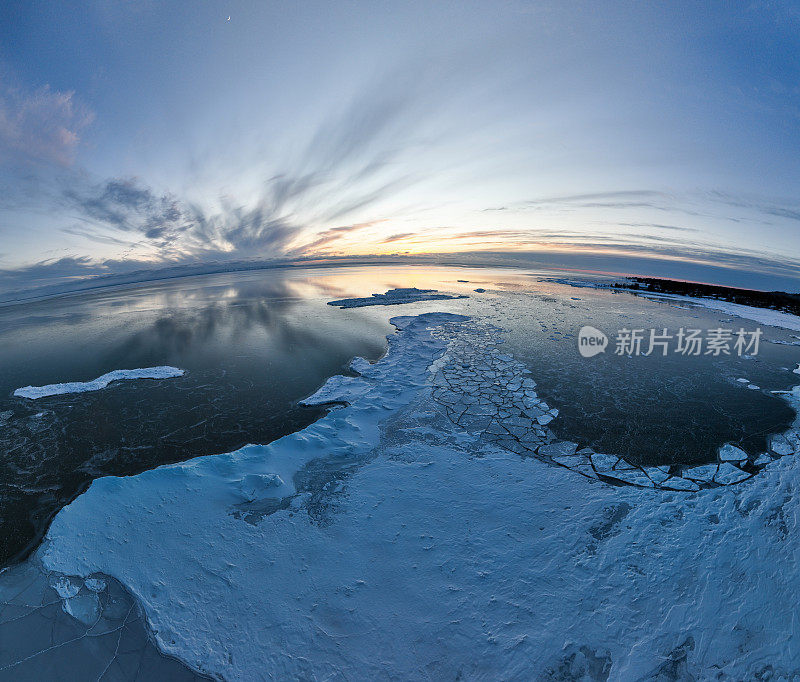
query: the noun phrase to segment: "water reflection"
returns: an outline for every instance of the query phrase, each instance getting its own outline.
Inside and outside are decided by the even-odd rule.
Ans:
[[[0,528],[0,564],[23,558],[35,545],[53,514],[100,475],[131,475],[160,464],[231,450],[250,442],[266,443],[305,426],[318,417],[322,410],[297,406],[297,400],[314,391],[327,377],[342,372],[353,355],[376,359],[382,354],[390,326],[383,320],[356,315],[345,315],[325,305],[325,300],[298,293],[298,284],[276,272],[241,282],[198,281],[153,285],[126,292],[105,292],[92,296],[35,305],[36,313],[27,318],[20,308],[4,311],[4,331],[0,333],[0,363],[4,395],[21,385],[90,379],[113,369],[172,364],[188,370],[182,379],[120,383],[98,393],[50,397],[36,402],[8,397],[0,402],[0,412],[5,414],[0,436]]]
[[[785,429],[794,411],[768,391],[789,388],[797,377],[787,370],[800,360],[800,347],[765,343],[757,360],[670,358],[657,362],[604,355],[587,361],[577,353],[574,334],[585,323],[610,332],[623,327],[719,326],[721,315],[708,310],[683,310],[630,296],[539,282],[538,273],[468,268],[361,267],[275,270],[187,278],[0,308],[0,397],[0,510],[0,565],[20,558],[35,546],[53,514],[98,476],[131,474],[165,463],[234,449],[249,442],[265,443],[311,423],[321,410],[298,407],[297,400],[313,392],[329,376],[340,372],[355,354],[376,360],[384,351],[390,316],[439,311],[463,313],[493,322],[505,330],[509,350],[531,370],[540,394],[561,413],[549,426],[561,437],[646,464],[709,461],[722,443],[732,440],[751,452],[763,449],[765,435]],[[111,370],[172,364],[188,371],[180,380],[121,383],[98,393],[55,397],[33,402],[9,397],[15,387],[94,378]],[[471,296],[466,299],[344,310],[326,306],[327,301],[412,286]],[[749,391],[735,380],[745,376],[763,390]],[[771,328],[768,337],[793,342],[790,334]]]

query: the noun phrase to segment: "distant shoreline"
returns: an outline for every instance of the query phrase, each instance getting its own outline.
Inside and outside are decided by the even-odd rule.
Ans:
[[[768,292],[764,291],[667,279],[643,277],[629,277],[627,282],[616,282],[611,287],[637,292],[681,295],[694,298],[714,299],[738,304],[784,312],[800,316],[800,294],[795,294],[779,291]]]

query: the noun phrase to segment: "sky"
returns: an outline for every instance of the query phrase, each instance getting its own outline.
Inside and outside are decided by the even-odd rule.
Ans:
[[[91,276],[185,267],[225,268],[244,262],[375,255],[462,254],[465,259],[541,263],[583,269],[677,277],[800,292],[800,2],[529,2],[518,0],[439,2],[272,2],[113,0],[25,3],[8,0],[0,8],[0,291],[55,285]]]

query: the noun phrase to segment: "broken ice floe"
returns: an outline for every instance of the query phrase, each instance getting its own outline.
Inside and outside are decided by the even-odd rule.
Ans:
[[[114,370],[88,382],[71,382],[47,385],[38,387],[28,386],[14,390],[14,396],[32,399],[37,399],[50,396],[96,391],[106,388],[112,382],[122,380],[153,379],[162,379],[178,377],[184,375],[184,370],[169,366],[160,366],[147,368],[128,370]]]
[[[740,482],[751,476],[752,474],[742,470],[730,462],[721,462],[718,466],[717,471],[714,476],[713,481],[720,484],[727,485]]]
[[[436,290],[412,288],[398,288],[390,290],[383,294],[373,294],[369,297],[342,299],[328,302],[328,305],[344,308],[350,308],[380,305],[394,305],[433,300],[443,300],[467,298],[467,295],[453,295],[440,293]]]
[[[719,450],[719,458],[721,461],[734,462],[745,462],[748,458],[747,453],[732,444],[726,444]]]
[[[772,461],[772,457],[761,455],[750,462],[748,454],[733,444],[726,444],[719,449],[717,462],[698,466],[637,466],[618,456],[595,452],[590,448],[577,449],[577,444],[558,440],[547,427],[559,414],[558,409],[550,407],[536,395],[536,384],[522,364],[499,350],[500,341],[496,330],[488,326],[473,325],[468,329],[450,330],[447,352],[429,368],[435,376],[433,398],[443,406],[450,420],[469,431],[478,433],[482,439],[523,456],[530,456],[571,469],[583,475],[612,483],[680,491],[696,491],[702,488],[730,485],[744,481]],[[792,431],[771,436],[770,450],[777,458],[800,450],[800,435]],[[758,389],[751,383],[747,388]]]
[[[782,434],[775,434],[769,437],[769,449],[778,456],[783,456],[795,453],[795,448],[786,436]]]

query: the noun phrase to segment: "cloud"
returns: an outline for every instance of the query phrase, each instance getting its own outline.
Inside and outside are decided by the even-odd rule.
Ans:
[[[142,186],[136,178],[119,178],[81,190],[71,188],[64,191],[63,196],[68,206],[76,210],[86,220],[121,231],[138,233],[161,246],[167,246],[174,242],[190,225],[174,197],[168,194],[156,195],[149,188]]]
[[[293,256],[297,256],[306,254],[310,255],[326,251],[325,247],[333,243],[337,242],[355,232],[357,232],[384,222],[383,218],[351,225],[341,226],[330,228],[318,234],[311,242],[305,243],[293,249],[288,255]]]
[[[78,101],[72,91],[64,92],[54,91],[47,85],[33,91],[26,91],[20,88],[7,85],[0,87],[0,155],[13,162],[44,162],[67,166],[73,162],[83,129],[91,123],[94,117],[93,113]]]
[[[520,202],[513,205],[487,208],[483,211],[498,211],[517,210],[564,205],[568,206],[572,205],[586,207],[622,207],[651,205],[655,200],[663,199],[670,196],[663,192],[654,190],[621,190],[615,191],[562,195],[553,196]]]
[[[284,179],[278,178],[267,184],[264,195],[252,206],[239,205],[227,199],[216,212],[182,200],[169,193],[158,193],[135,178],[117,178],[93,185],[72,178],[72,185],[62,191],[61,200],[64,207],[84,225],[67,227],[63,231],[102,243],[140,247],[141,255],[156,260],[182,262],[212,257],[272,257],[285,254],[289,243],[301,229],[280,211],[288,196],[297,190],[289,189]]]
[[[329,114],[308,138],[308,144],[281,165],[262,185],[261,195],[254,201],[243,202],[226,195],[210,207],[152,188],[138,178],[113,178],[91,183],[78,173],[68,178],[57,203],[83,224],[66,228],[66,232],[107,244],[125,240],[138,253],[162,260],[186,261],[207,258],[254,258],[295,256],[319,251],[344,238],[347,233],[380,222],[376,219],[360,220],[348,226],[327,227],[361,213],[372,212],[386,199],[394,199],[425,176],[426,171],[398,162],[421,142],[417,137],[425,119],[424,110],[435,105],[430,101],[445,95],[432,84],[407,76],[361,89],[340,112]]]
[[[418,234],[411,232],[405,233],[400,233],[389,236],[382,240],[381,243],[391,243],[397,241],[403,240],[412,237],[416,237]]]
[[[766,199],[761,197],[749,197],[738,194],[734,195],[723,191],[715,190],[704,194],[710,199],[731,207],[749,210],[766,215],[777,217],[792,221],[800,221],[800,203]]]
[[[474,72],[461,63],[433,67],[420,58],[412,64],[402,64],[341,94],[335,105],[320,110],[316,125],[303,129],[286,154],[275,156],[270,145],[231,172],[230,161],[212,147],[200,160],[193,151],[189,186],[198,195],[176,193],[168,186],[156,186],[145,177],[97,177],[80,168],[29,172],[13,178],[13,191],[0,194],[0,208],[44,216],[50,225],[59,220],[62,232],[83,241],[81,253],[115,253],[116,260],[138,260],[156,263],[191,263],[205,261],[278,258],[331,253],[356,232],[391,215],[395,219],[416,208],[405,192],[430,177],[438,178],[441,169],[457,162],[451,158],[420,163],[420,156],[433,146],[482,128],[477,115],[456,131],[448,114],[465,98]],[[64,125],[73,146],[50,155],[63,161],[73,158],[80,127],[90,120],[78,118],[79,109],[71,92],[61,95],[43,90],[54,102],[54,109],[75,125]],[[240,197],[210,184],[218,174],[234,186],[239,169],[247,193]],[[242,131],[249,145],[260,145],[250,129]],[[262,187],[252,190],[254,173],[263,173]]]
[[[712,218],[734,223],[753,222],[755,213],[763,224],[771,224],[774,217],[790,221],[800,221],[800,202],[789,200],[768,199],[761,197],[749,197],[717,190],[676,193],[640,189],[553,196],[518,202],[504,206],[485,208],[484,212],[505,211],[572,211],[602,209],[620,210],[639,209],[678,214],[695,218]],[[614,222],[622,226],[638,226],[688,231],[694,228],[684,228],[652,222]],[[723,214],[719,210],[720,206],[737,210],[739,215],[731,215],[729,211]]]
[[[678,226],[644,222],[618,222],[613,224],[621,226],[632,227],[641,227],[686,232],[700,232],[700,230],[696,228],[682,227]]]
[[[665,192],[650,190],[622,190],[620,191],[613,191],[556,196],[552,197],[539,199],[526,202],[529,206],[548,204],[569,204],[573,203],[584,204],[588,202],[592,205],[598,202],[602,203],[611,202],[615,202],[619,200],[625,200],[624,204],[633,199],[662,199],[668,196]]]
[[[6,290],[18,287],[35,287],[56,281],[64,281],[74,278],[81,278],[86,276],[87,272],[94,274],[101,274],[103,268],[95,263],[88,257],[80,257],[71,256],[63,258],[43,260],[23,268],[0,270],[0,289]]]

